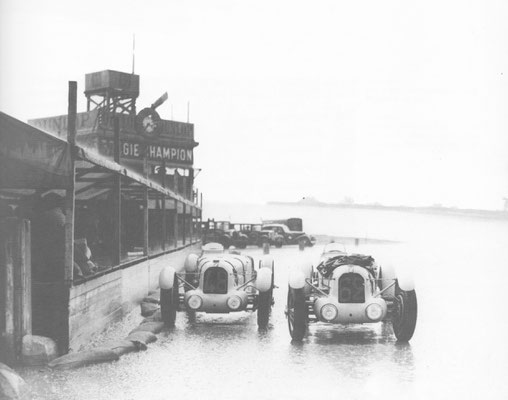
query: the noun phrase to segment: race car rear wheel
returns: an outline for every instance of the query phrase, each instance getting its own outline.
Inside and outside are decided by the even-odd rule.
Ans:
[[[293,340],[297,341],[301,341],[305,335],[307,327],[308,311],[305,301],[305,294],[303,288],[299,289],[288,288],[287,315],[289,332]]]
[[[396,284],[396,290],[392,322],[393,331],[396,337],[399,342],[408,342],[412,337],[415,331],[417,316],[417,300],[415,290],[405,291],[401,289]]]
[[[169,326],[174,326],[176,318],[176,314],[179,304],[179,287],[177,278],[175,272],[174,281],[174,286],[170,289],[160,289],[160,294],[161,316],[164,323]]]

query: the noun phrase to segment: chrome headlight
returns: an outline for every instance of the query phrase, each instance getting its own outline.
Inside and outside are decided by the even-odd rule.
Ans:
[[[230,297],[229,297],[227,301],[227,306],[232,310],[237,310],[241,307],[242,303],[241,297],[234,295]]]
[[[338,310],[336,306],[332,304],[325,304],[321,309],[320,313],[322,318],[327,321],[331,321],[335,319],[336,318],[338,314]]]
[[[369,319],[373,321],[377,321],[382,318],[383,310],[382,306],[376,303],[373,303],[366,307],[366,315]]]
[[[192,295],[188,298],[187,303],[188,307],[193,310],[198,310],[202,305],[203,301],[201,297],[197,295]]]

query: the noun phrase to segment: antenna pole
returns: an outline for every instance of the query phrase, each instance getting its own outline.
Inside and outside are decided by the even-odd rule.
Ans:
[[[187,106],[187,123],[189,123],[190,109],[190,101],[188,101]]]
[[[135,34],[133,34],[132,51],[132,74],[134,74],[135,70]]]

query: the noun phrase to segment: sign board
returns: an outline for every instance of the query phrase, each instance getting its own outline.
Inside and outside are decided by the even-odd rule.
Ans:
[[[174,164],[191,165],[193,164],[193,150],[194,149],[175,145],[160,145],[142,142],[130,141],[122,140],[120,147],[120,157],[125,159],[138,160],[142,160],[146,157],[147,161],[159,162],[164,161]],[[99,153],[109,157],[113,157],[114,149],[114,144],[113,140],[105,138],[100,138],[98,142]]]

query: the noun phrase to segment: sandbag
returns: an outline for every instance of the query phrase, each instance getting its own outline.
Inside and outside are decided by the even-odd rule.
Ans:
[[[153,333],[146,331],[134,331],[136,332],[132,332],[127,336],[126,340],[128,340],[134,342],[138,342],[143,344],[146,345],[150,343],[154,342],[158,339],[157,338]]]
[[[114,341],[107,342],[100,346],[97,350],[110,350],[119,356],[132,352],[142,350],[146,350],[147,348],[146,344],[138,341],[122,340],[112,340]]]
[[[157,293],[154,293],[147,296],[142,299],[142,302],[150,303],[159,304],[160,300],[160,296],[157,291]]]
[[[161,332],[164,328],[164,324],[165,323],[161,322],[151,321],[153,322],[146,322],[141,324],[136,328],[131,331],[131,333],[142,331],[140,332],[150,332],[155,334]]]
[[[24,399],[28,398],[28,387],[23,379],[13,370],[6,365],[0,362],[0,398],[3,400],[17,400]]]
[[[141,314],[143,317],[147,317],[153,314],[158,310],[159,310],[159,306],[158,304],[143,302],[141,304]]]
[[[152,322],[157,322],[162,321],[162,318],[160,309],[156,311],[156,312],[149,316],[143,319],[141,323]]]
[[[96,349],[75,353],[71,353],[58,358],[48,363],[48,366],[55,369],[69,369],[76,368],[88,365],[118,360],[119,356],[113,351],[109,349]]]

